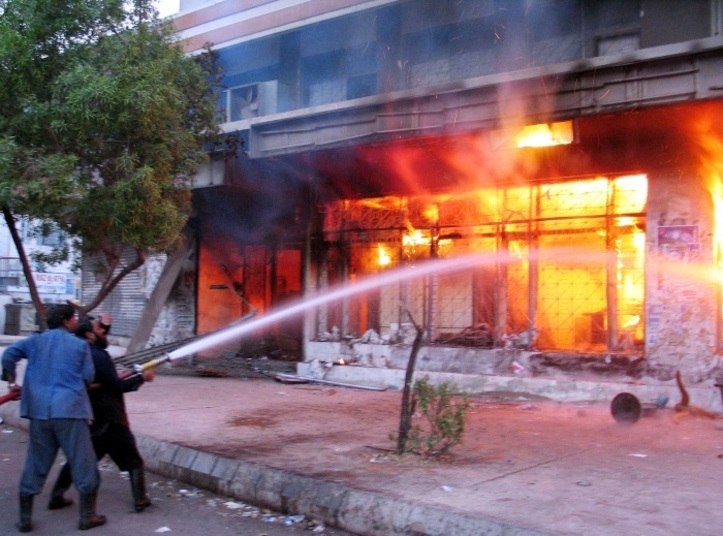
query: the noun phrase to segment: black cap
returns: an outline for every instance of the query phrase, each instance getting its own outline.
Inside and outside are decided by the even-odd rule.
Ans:
[[[87,315],[80,318],[78,322],[78,325],[75,331],[75,335],[82,338],[85,338],[86,333],[93,331],[93,323],[94,317]]]

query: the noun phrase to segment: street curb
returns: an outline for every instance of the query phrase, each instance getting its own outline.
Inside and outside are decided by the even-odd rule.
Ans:
[[[420,536],[483,536],[540,536],[544,533],[454,511],[439,508],[353,488],[239,460],[231,459],[142,435],[136,435],[138,447],[149,470],[160,475],[261,507],[287,514],[301,514],[329,525],[364,536],[388,536],[397,535]]]
[[[507,524],[457,511],[399,499],[395,497],[358,489],[240,460],[223,457],[145,435],[135,433],[136,440],[147,469],[159,475],[260,507],[286,514],[300,514],[328,525],[363,536],[543,536],[547,533]],[[5,424],[28,431],[27,420],[19,417],[19,405],[13,404],[0,408]]]

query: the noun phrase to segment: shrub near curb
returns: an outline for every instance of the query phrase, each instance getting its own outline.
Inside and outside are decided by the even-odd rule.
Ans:
[[[430,383],[427,376],[416,381],[413,388],[412,409],[414,421],[407,446],[407,451],[423,455],[437,457],[445,454],[454,446],[461,443],[465,427],[466,416],[469,406],[469,402],[466,395],[458,393],[455,384],[448,382],[443,382],[435,386]]]

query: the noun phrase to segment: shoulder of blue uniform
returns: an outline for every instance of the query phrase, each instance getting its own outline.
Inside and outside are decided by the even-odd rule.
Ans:
[[[89,345],[85,339],[77,336],[74,334],[61,327],[62,328],[57,328],[44,332],[48,336],[64,343],[80,349],[88,348],[89,352]]]

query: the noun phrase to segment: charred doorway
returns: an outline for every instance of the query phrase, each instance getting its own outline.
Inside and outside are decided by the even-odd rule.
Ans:
[[[240,157],[227,163],[223,186],[199,189],[194,192],[194,218],[198,247],[197,332],[201,334],[220,329],[247,315],[260,315],[302,295],[303,267],[303,251],[305,240],[304,207],[307,203],[302,182],[286,170],[272,167],[261,169],[250,165]],[[268,355],[289,360],[299,360],[301,349],[302,318],[292,318],[267,328],[239,343],[241,351]]]

